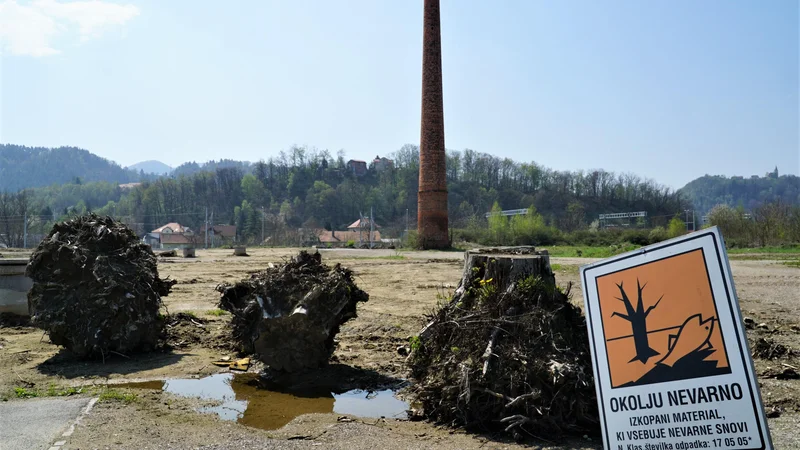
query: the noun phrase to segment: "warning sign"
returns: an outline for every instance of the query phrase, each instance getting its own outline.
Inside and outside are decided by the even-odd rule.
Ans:
[[[582,267],[581,276],[605,447],[614,450],[658,450],[703,448],[732,449],[773,449],[772,445],[722,238],[718,228],[714,227]]]

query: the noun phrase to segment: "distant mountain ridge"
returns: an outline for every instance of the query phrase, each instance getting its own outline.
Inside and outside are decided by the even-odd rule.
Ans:
[[[119,164],[96,155],[84,149],[73,147],[46,148],[42,147],[31,147],[9,144],[0,144],[0,191],[17,191],[23,189],[75,182],[107,181],[117,183],[126,183],[140,181],[140,172],[123,168]]]
[[[127,167],[127,168],[138,172],[142,171],[147,174],[164,175],[168,175],[172,171],[172,167],[162,162],[155,160],[147,160],[132,165]]]

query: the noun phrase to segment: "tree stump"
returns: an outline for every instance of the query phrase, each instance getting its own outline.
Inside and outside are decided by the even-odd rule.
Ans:
[[[555,276],[550,267],[549,255],[546,250],[536,252],[534,246],[516,246],[514,247],[498,247],[469,250],[465,252],[465,261],[462,277],[458,284],[448,307],[454,307],[461,304],[471,295],[471,291],[480,288],[482,282],[492,281],[492,285],[499,292],[513,289],[515,282],[535,274],[550,284],[555,284]],[[432,322],[423,328],[419,338],[424,339]]]
[[[533,275],[538,275],[550,282],[554,282],[555,278],[550,266],[548,252],[536,252],[534,247],[498,247],[500,248],[475,249],[465,252],[465,263],[459,288],[465,289],[475,278],[476,274],[482,274],[482,280],[494,279],[498,288],[505,289],[516,280]]]
[[[569,286],[565,291],[556,286],[547,251],[538,252],[532,247],[503,247],[466,251],[462,277],[450,301],[436,308],[422,331],[411,340],[411,352],[408,357],[414,401],[420,405],[422,415],[436,422],[477,429],[508,432],[515,438],[544,433],[555,435],[566,433],[582,434],[597,427],[597,410],[585,320],[579,309],[569,301]]]
[[[245,353],[254,353],[271,371],[292,373],[321,367],[327,363],[335,349],[335,337],[341,325],[356,317],[357,303],[366,302],[370,296],[354,284],[352,271],[337,264],[332,268],[322,263],[321,254],[302,251],[285,264],[273,266],[233,285],[223,284],[216,288],[222,294],[219,307],[232,313],[232,324],[233,337]]]

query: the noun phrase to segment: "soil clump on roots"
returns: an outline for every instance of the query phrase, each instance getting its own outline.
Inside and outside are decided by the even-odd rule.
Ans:
[[[579,309],[569,302],[569,287],[565,293],[556,286],[547,255],[529,256],[497,256],[491,253],[467,252],[463,278],[450,301],[429,315],[430,322],[411,343],[412,351],[408,361],[414,383],[410,392],[422,406],[421,416],[438,423],[462,427],[474,431],[504,432],[519,440],[570,435],[598,434],[598,413],[586,324]]]
[[[164,321],[159,315],[163,297],[168,295],[175,281],[159,279],[156,257],[150,247],[139,241],[137,235],[125,225],[110,218],[91,214],[56,224],[35,250],[26,269],[26,275],[32,279],[33,285],[28,294],[33,324],[46,331],[54,344],[63,346],[79,357],[94,357],[116,352],[121,354],[153,350],[157,345],[162,334]]]
[[[219,307],[233,314],[231,324],[233,337],[240,347],[242,353],[253,354],[277,374],[315,369],[326,365],[336,348],[334,339],[342,324],[356,317],[356,307],[358,303],[368,301],[369,295],[354,284],[352,271],[337,264],[332,268],[322,263],[320,254],[303,251],[284,264],[271,267],[235,284],[222,284],[216,288],[221,294]]]

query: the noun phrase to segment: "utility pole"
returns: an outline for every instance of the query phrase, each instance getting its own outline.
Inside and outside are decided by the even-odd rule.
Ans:
[[[214,236],[213,225],[211,225],[212,229],[211,238],[211,246],[213,249],[214,245]],[[211,218],[211,223],[213,224],[214,219],[213,218],[214,213],[212,209]]]
[[[409,210],[407,207],[406,212],[406,219],[405,234],[404,238],[407,243],[408,238],[409,226]]]
[[[25,213],[24,216],[24,222],[23,227],[24,225],[24,229],[23,236],[24,234],[23,241],[23,248],[27,248],[27,213]]]
[[[205,211],[205,249],[208,249],[208,209],[206,206]]]
[[[265,220],[265,209],[263,205],[262,207],[262,215],[261,219],[262,231],[262,237],[261,244],[263,245],[265,238],[264,224]]]
[[[373,208],[371,205],[370,214],[370,242],[370,249],[374,248],[373,247],[373,241],[374,223],[374,219]]]

